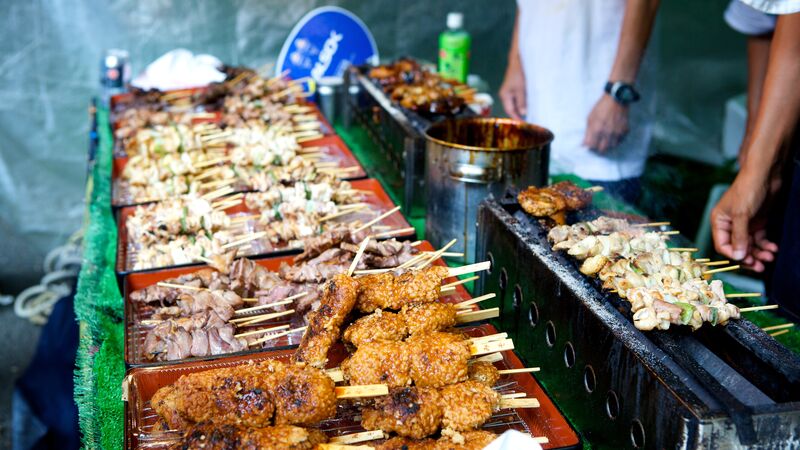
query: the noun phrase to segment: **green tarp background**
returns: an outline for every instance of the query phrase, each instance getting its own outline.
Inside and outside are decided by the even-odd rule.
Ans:
[[[90,98],[97,93],[100,58],[104,49],[115,47],[130,50],[134,73],[159,56],[177,46],[214,55],[229,63],[259,66],[273,62],[289,30],[306,11],[324,4],[336,4],[357,13],[372,30],[383,58],[412,55],[434,61],[436,57],[437,35],[444,27],[446,12],[457,9],[465,13],[465,27],[473,34],[473,71],[486,80],[495,94],[502,80],[516,3],[511,0],[386,1],[238,0],[199,1],[155,0],[7,0],[0,3],[0,212],[0,291],[13,292],[39,279],[42,256],[80,226],[83,205],[88,125],[86,112]],[[718,147],[723,102],[731,95],[744,89],[744,41],[721,21],[726,0],[673,0],[663,2],[656,40],[658,60],[658,134],[660,147],[689,146],[703,152]],[[560,70],[556,66],[541,70]]]

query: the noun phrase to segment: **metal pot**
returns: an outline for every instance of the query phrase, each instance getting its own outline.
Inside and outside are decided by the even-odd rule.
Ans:
[[[450,250],[465,253],[462,263],[474,263],[477,213],[479,203],[491,193],[498,197],[510,186],[525,187],[532,185],[540,186],[547,183],[550,145],[554,135],[548,130],[538,126],[510,119],[488,118],[464,118],[447,120],[433,125],[426,130],[426,187],[427,191],[426,222],[426,238],[436,247],[440,247],[456,237],[459,242]]]

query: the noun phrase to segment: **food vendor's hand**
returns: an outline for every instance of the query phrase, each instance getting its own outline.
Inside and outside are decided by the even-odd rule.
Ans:
[[[776,244],[766,239],[766,222],[764,214],[767,196],[767,186],[762,177],[752,175],[743,171],[737,177],[712,211],[711,216],[712,235],[717,252],[728,257],[757,272],[764,271],[764,263],[772,261],[778,249]]]
[[[511,117],[518,120],[524,120],[527,113],[525,77],[520,64],[510,63],[505,75],[505,79],[499,91],[499,95],[506,113]]]
[[[617,146],[629,131],[628,122],[628,108],[618,103],[608,95],[603,95],[594,107],[589,115],[583,144],[592,150],[602,154]]]

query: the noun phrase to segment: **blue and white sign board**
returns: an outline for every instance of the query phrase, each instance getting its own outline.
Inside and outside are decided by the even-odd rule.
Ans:
[[[308,13],[295,25],[281,50],[276,66],[276,77],[288,69],[288,76],[293,79],[308,77],[318,80],[327,77],[341,77],[349,65],[358,65],[366,63],[377,64],[379,60],[377,47],[373,38],[366,26],[357,16],[342,8],[331,6],[327,6],[314,9]]]

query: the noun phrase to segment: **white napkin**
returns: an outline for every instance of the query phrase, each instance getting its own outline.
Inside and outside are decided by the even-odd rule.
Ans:
[[[213,82],[222,82],[226,75],[217,69],[223,64],[215,57],[207,54],[194,55],[191,51],[184,49],[175,49],[163,55],[148,65],[146,69],[133,80],[131,84],[137,88],[146,89],[156,88],[162,90],[172,90],[203,86]]]
[[[542,450],[541,445],[537,443],[528,435],[515,430],[507,430],[496,439],[489,444],[484,450],[519,450],[523,449],[528,450]]]

